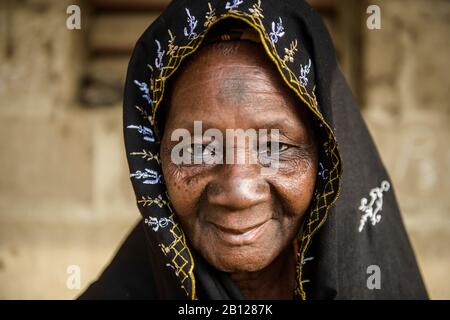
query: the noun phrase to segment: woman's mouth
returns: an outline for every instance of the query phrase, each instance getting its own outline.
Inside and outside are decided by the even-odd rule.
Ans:
[[[219,225],[211,222],[212,227],[219,238],[228,244],[233,246],[237,246],[248,245],[256,241],[258,237],[262,234],[266,226],[270,220],[267,220],[263,222],[256,224],[250,227],[240,228],[239,229],[233,228],[229,228],[225,226]]]

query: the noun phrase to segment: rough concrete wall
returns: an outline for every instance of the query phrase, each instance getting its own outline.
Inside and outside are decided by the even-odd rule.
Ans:
[[[66,28],[66,7],[74,1],[51,0],[13,1],[0,2],[1,29],[0,36],[0,262],[0,298],[71,298],[77,296],[81,290],[69,290],[66,286],[66,270],[69,265],[80,265],[82,288],[95,278],[111,256],[130,226],[140,216],[133,202],[134,196],[129,182],[123,145],[120,105],[106,109],[92,110],[75,105],[83,59],[83,29],[71,31]]]
[[[450,28],[450,2],[445,0],[391,0],[370,2],[381,6],[382,30],[365,30],[363,37],[365,48],[363,73],[364,77],[363,85],[365,93],[364,115],[393,181],[402,212],[428,288],[432,298],[450,298],[449,282],[450,254],[448,247],[450,240],[450,149],[449,145],[450,131],[450,75],[448,71],[448,60],[450,56],[450,41],[448,35]]]

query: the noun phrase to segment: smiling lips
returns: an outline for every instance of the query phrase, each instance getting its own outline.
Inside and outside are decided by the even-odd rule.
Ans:
[[[238,229],[224,227],[211,222],[211,224],[220,238],[225,242],[231,245],[239,246],[242,245],[247,245],[253,243],[260,235],[263,231],[269,220],[265,221],[251,227]]]

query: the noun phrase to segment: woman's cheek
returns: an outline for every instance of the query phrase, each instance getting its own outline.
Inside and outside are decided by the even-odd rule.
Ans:
[[[172,205],[179,216],[189,216],[195,214],[195,209],[196,207],[202,192],[203,179],[198,168],[180,166],[172,164],[169,164],[164,171],[164,175],[166,179],[167,188]]]
[[[291,217],[296,216],[303,215],[308,207],[310,202],[311,201],[315,186],[317,172],[313,164],[306,169],[305,167],[292,167],[287,170],[280,169],[277,174],[269,178],[269,182],[273,187],[276,193],[276,196],[280,201],[284,209],[285,214]]]

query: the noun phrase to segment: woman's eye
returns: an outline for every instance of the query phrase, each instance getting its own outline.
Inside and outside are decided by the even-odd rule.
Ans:
[[[187,149],[188,152],[194,154],[196,149],[197,151],[198,149],[197,153],[203,153],[201,154],[213,152],[215,150],[213,149],[208,147],[208,145],[204,144],[191,144]]]
[[[193,155],[194,153],[195,146],[192,144],[186,148],[185,149],[187,152]]]
[[[272,143],[270,142],[269,141],[265,147],[265,149],[261,150],[261,153],[265,153],[269,155],[269,156],[273,154],[271,153],[281,153],[288,150],[291,147],[288,145],[283,143],[279,143],[278,141],[278,150],[272,150]]]
[[[198,155],[199,153],[203,153],[203,145],[201,144],[192,144],[186,148],[186,151],[191,154],[194,155]]]
[[[215,154],[215,153],[214,149],[207,147],[206,146],[203,150],[202,154],[205,156],[214,156]]]
[[[186,148],[186,151],[191,154],[191,157],[199,159],[203,159],[207,157],[215,156],[215,152],[214,148],[210,148],[209,145],[203,144],[192,144]]]
[[[280,144],[279,147],[279,152],[282,152],[287,150],[291,147],[285,144]]]

